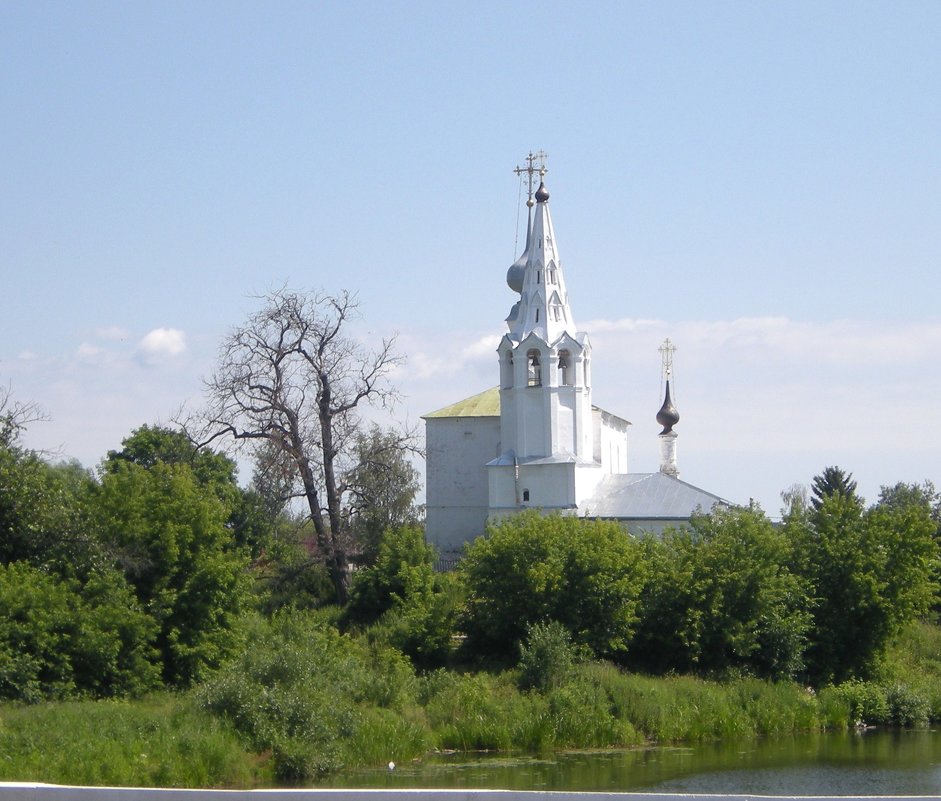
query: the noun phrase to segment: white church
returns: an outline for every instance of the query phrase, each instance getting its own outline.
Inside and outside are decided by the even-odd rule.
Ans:
[[[507,270],[507,284],[519,297],[506,319],[508,330],[497,347],[499,385],[422,417],[426,423],[426,537],[444,559],[457,557],[465,543],[483,534],[488,521],[529,508],[594,518],[617,519],[630,533],[657,532],[688,520],[695,511],[731,505],[723,499],[680,480],[676,460],[676,432],[671,429],[680,420],[670,396],[671,343],[664,345],[665,399],[658,415],[661,463],[657,473],[631,473],[628,468],[628,421],[592,404],[592,350],[588,332],[579,331],[573,317],[550,213],[544,153],[528,156],[527,165],[515,171],[529,182],[526,246],[520,258]]]

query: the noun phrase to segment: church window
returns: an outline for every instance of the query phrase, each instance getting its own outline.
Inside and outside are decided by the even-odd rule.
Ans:
[[[571,386],[573,377],[572,373],[571,358],[571,353],[567,350],[559,350],[558,364],[560,375],[560,383],[564,386]]]
[[[529,387],[541,386],[541,368],[539,350],[531,349],[527,354],[527,383]]]
[[[553,317],[554,321],[558,322],[560,319],[560,311],[558,306],[554,306],[552,307]]]
[[[513,374],[513,355],[511,351],[506,351],[501,362],[501,386],[504,388],[510,388],[514,385]]]
[[[537,270],[536,273],[537,280],[537,284],[541,284],[541,276],[542,274],[540,270]]]
[[[536,307],[535,314],[535,322],[539,324],[540,318],[540,309]]]
[[[555,267],[551,267],[549,271],[549,282],[552,284],[557,284],[557,279]]]
[[[523,502],[529,502],[530,500],[530,493],[529,489],[524,489],[522,494],[522,498]]]

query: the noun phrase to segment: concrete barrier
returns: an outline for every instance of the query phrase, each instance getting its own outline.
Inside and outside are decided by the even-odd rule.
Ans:
[[[751,801],[756,798],[772,801],[845,801],[882,798],[898,801],[924,801],[928,799],[941,799],[941,796],[764,796],[756,795],[571,792],[497,790],[423,790],[262,789],[258,790],[230,790],[76,787],[29,783],[0,783],[0,801],[541,801],[677,801]]]

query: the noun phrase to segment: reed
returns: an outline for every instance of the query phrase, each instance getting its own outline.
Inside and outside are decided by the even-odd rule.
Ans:
[[[269,780],[264,761],[245,751],[234,732],[218,719],[198,711],[185,696],[162,694],[134,702],[102,701],[53,702],[32,706],[3,705],[0,709],[0,780],[86,785],[189,787],[247,787]]]
[[[910,726],[941,718],[941,629],[920,625],[904,631],[888,652],[876,676],[814,691],[795,683],[733,677],[718,682],[691,676],[655,677],[626,673],[608,662],[577,662],[551,673],[552,681],[536,681],[522,669],[469,674],[441,669],[418,677],[400,653],[362,637],[345,636],[323,621],[293,612],[256,625],[247,652],[190,695],[160,694],[136,701],[85,701],[0,706],[0,779],[96,785],[239,787],[306,782],[334,771],[416,759],[434,748],[535,753],[567,748],[597,748],[738,738],[851,727],[858,723]]]

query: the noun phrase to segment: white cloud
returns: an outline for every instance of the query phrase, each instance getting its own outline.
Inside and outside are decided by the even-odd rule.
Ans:
[[[677,360],[699,360],[753,363],[793,363],[848,366],[925,365],[941,351],[941,322],[888,323],[839,320],[826,322],[799,322],[781,316],[713,321],[685,321],[674,323],[646,320],[591,321],[586,326],[596,347],[600,344],[606,349],[616,348],[632,362],[638,358],[660,364],[656,349],[668,335],[678,348]]]
[[[169,328],[158,328],[152,330],[139,341],[139,349],[144,353],[150,356],[176,356],[186,351],[185,332],[179,329]]]
[[[119,341],[124,341],[129,337],[129,332],[122,327],[115,325],[97,328],[94,334],[100,339]]]
[[[102,354],[102,349],[88,342],[82,342],[76,350],[76,357],[81,361],[90,361],[94,360]]]
[[[500,342],[502,337],[497,335],[488,335],[479,338],[462,349],[462,353],[468,361],[475,361],[482,358],[488,358],[496,364],[496,350]]]

